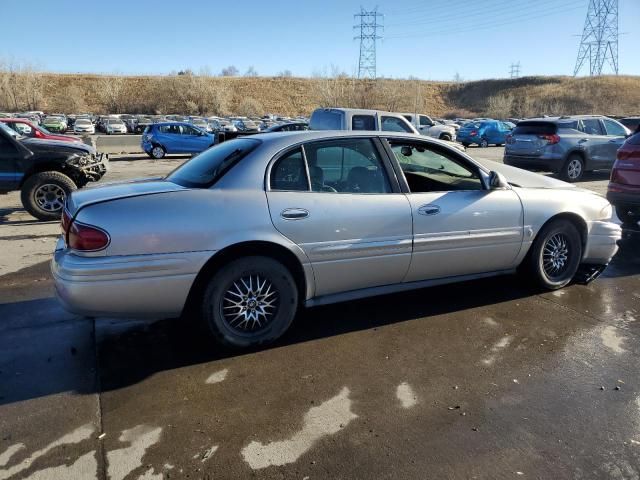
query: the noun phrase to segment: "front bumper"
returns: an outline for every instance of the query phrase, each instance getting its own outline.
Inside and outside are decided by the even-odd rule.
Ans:
[[[105,153],[97,153],[94,159],[91,163],[81,166],[80,168],[87,179],[91,181],[97,181],[101,179],[109,169],[109,155]]]
[[[588,227],[589,231],[581,264],[607,265],[618,251],[618,247],[617,242],[622,238],[622,230],[619,224],[607,221],[592,221]]]
[[[92,316],[141,317],[174,317],[180,315],[197,274],[214,252],[189,252],[173,254],[162,254],[102,257],[86,257],[77,255],[65,248],[64,241],[61,237],[58,242],[51,265],[56,295],[66,310],[76,314]]]

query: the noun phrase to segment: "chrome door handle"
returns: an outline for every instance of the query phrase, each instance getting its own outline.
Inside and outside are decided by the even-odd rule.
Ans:
[[[303,219],[309,217],[309,213],[306,209],[298,208],[289,208],[281,211],[281,217],[288,220],[296,220]]]
[[[424,205],[418,208],[418,213],[422,215],[426,215],[426,216],[439,214],[441,210],[439,206],[435,205]]]

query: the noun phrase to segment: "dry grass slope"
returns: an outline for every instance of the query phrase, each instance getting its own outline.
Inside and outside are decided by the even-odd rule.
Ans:
[[[345,106],[400,111],[418,111],[436,116],[461,112],[468,115],[515,116],[592,113],[616,115],[640,114],[640,77],[620,76],[606,76],[594,78],[554,77],[525,77],[513,80],[487,80],[461,83],[382,79],[375,81],[359,81],[348,77],[330,78],[169,76],[107,76],[76,74],[42,74],[18,75],[0,71],[0,110],[39,109],[69,113],[83,111],[99,113],[115,112],[214,114],[259,114],[270,112],[288,115],[308,114],[318,106]],[[39,89],[29,93],[27,89]]]

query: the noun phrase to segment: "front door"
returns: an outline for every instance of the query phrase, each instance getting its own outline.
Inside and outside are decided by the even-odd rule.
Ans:
[[[627,132],[622,125],[610,119],[602,119],[605,129],[607,140],[603,148],[603,163],[606,163],[606,167],[611,168],[616,159],[618,149],[626,142]]]
[[[185,152],[194,153],[198,153],[204,151],[209,147],[211,142],[208,136],[203,134],[200,130],[190,126],[182,125],[181,128],[182,132],[181,137],[181,141]]]
[[[10,135],[3,130],[0,134],[0,192],[5,192],[13,190],[17,188],[23,175],[18,172],[17,165],[18,149],[10,139]],[[3,128],[9,129],[3,125]]]
[[[447,149],[429,143],[412,140],[390,139],[391,148],[406,179],[410,191],[407,195],[413,212],[414,239],[413,255],[406,282],[498,271],[512,268],[522,245],[523,229],[523,214],[520,199],[514,191],[509,189],[486,190],[478,167],[464,158]]]
[[[375,142],[370,138],[359,137],[312,142],[284,153],[271,165],[267,195],[272,221],[278,231],[301,247],[312,264],[316,286],[315,296],[319,296],[364,288],[400,283],[406,274],[411,260],[412,242],[411,209],[406,197],[390,180],[388,166]]]

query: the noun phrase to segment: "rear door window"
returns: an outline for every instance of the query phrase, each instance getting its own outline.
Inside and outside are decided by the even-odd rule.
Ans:
[[[303,154],[301,148],[297,148],[278,159],[272,168],[270,178],[270,188],[273,190],[290,191],[309,191],[309,188]]]
[[[318,192],[376,194],[392,192],[384,166],[383,161],[370,138],[353,138],[309,143],[304,146],[307,159],[312,190]]]
[[[375,119],[372,115],[353,115],[352,120],[352,130],[376,131]]]
[[[591,135],[605,135],[605,133],[599,120],[600,119],[583,119],[582,121],[583,129],[584,133]]]

